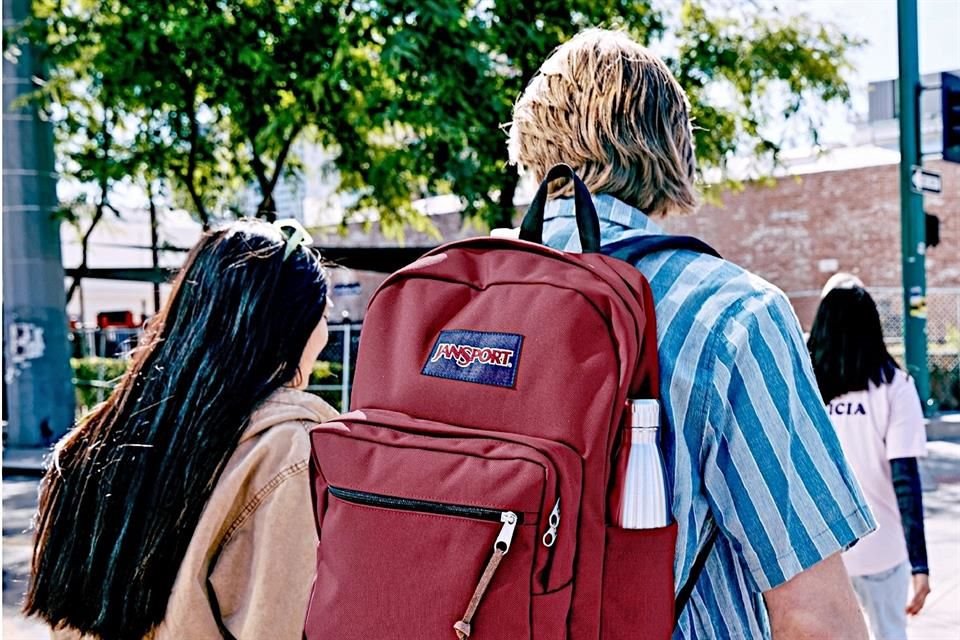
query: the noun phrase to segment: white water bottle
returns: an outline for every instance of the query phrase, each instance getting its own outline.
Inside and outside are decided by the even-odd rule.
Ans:
[[[658,400],[642,399],[630,401],[628,418],[624,424],[619,456],[616,467],[618,475],[615,485],[613,511],[614,521],[621,527],[627,529],[646,529],[663,527],[671,523],[670,497],[664,464],[659,445],[660,409]]]

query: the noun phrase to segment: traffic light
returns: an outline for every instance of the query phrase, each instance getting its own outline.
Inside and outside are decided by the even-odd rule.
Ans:
[[[960,74],[948,72],[942,72],[941,77],[943,139],[942,152],[943,159],[950,162],[960,163]]]
[[[937,216],[925,212],[925,243],[927,247],[934,247],[938,245],[940,240],[940,221]]]

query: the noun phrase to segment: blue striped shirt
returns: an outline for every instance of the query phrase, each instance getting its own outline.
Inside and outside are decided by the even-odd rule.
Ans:
[[[761,592],[774,588],[819,561],[843,549],[875,528],[874,520],[846,463],[818,391],[796,315],[784,294],[766,281],[724,260],[683,250],[669,250],[644,257],[636,265],[650,282],[656,304],[662,399],[672,433],[664,455],[674,488],[672,509],[679,524],[675,576],[677,588],[686,582],[696,556],[714,522],[721,531],[673,638],[770,638],[770,625]],[[608,195],[595,196],[604,245],[634,235],[664,233],[646,215]],[[572,200],[560,199],[549,202],[544,229],[545,244],[570,251],[580,251]]]

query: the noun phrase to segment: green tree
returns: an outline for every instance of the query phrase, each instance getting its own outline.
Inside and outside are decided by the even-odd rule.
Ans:
[[[261,200],[256,213],[268,218],[274,217],[273,192],[286,166],[293,164],[292,147],[301,135],[328,146],[349,126],[355,97],[341,87],[363,85],[363,76],[351,77],[354,70],[361,71],[366,61],[350,54],[353,38],[340,18],[341,3],[306,3],[293,0],[262,2],[188,0],[172,3],[137,0],[35,0],[32,17],[16,34],[41,46],[51,75],[33,96],[45,105],[58,133],[60,156],[70,163],[81,151],[73,139],[88,119],[88,107],[108,113],[127,136],[114,136],[109,154],[136,156],[126,175],[136,181],[151,180],[177,204],[192,210],[205,226],[213,216],[240,211],[239,197],[247,185],[257,185]]]
[[[859,44],[829,25],[819,25],[802,15],[783,15],[764,3],[729,3],[706,0],[685,0],[678,13],[668,15],[661,3],[630,0],[561,0],[477,3],[454,0],[433,0],[423,3],[384,3],[376,17],[370,38],[383,42],[380,58],[385,73],[400,85],[378,112],[383,119],[405,122],[410,142],[397,151],[406,157],[393,162],[414,167],[414,175],[427,176],[430,191],[447,189],[463,198],[466,210],[497,226],[509,225],[514,215],[513,200],[519,180],[515,167],[507,166],[505,137],[499,129],[510,120],[513,103],[551,50],[584,28],[599,25],[623,29],[648,46],[671,51],[666,60],[691,98],[695,128],[695,141],[700,169],[724,169],[734,155],[751,154],[767,170],[775,165],[781,146],[780,133],[788,124],[798,125],[814,140],[817,132],[816,109],[824,102],[850,98],[843,73],[849,69],[847,50]]]
[[[34,17],[17,33],[44,47],[52,77],[36,91],[58,129],[58,148],[65,165],[88,157],[74,139],[99,141],[99,154],[128,178],[193,211],[202,222],[244,209],[239,198],[247,185],[259,190],[258,216],[274,216],[273,190],[284,173],[298,168],[297,146],[300,141],[330,150],[340,187],[354,210],[376,209],[383,228],[397,233],[407,224],[424,225],[411,206],[412,198],[453,192],[462,198],[465,214],[496,226],[511,223],[519,175],[507,164],[505,126],[513,103],[549,52],[583,28],[598,25],[620,28],[662,51],[692,101],[700,168],[722,170],[734,155],[752,154],[766,170],[776,162],[785,125],[797,126],[815,140],[817,123],[807,106],[849,98],[843,75],[853,41],[829,26],[817,25],[803,15],[784,15],[763,2],[735,3],[728,0],[684,0],[679,10],[646,0],[543,0],[531,2],[492,0],[338,0],[315,2],[296,0],[184,0],[160,3],[143,0],[34,0]],[[109,144],[94,131],[110,129]],[[70,174],[91,182],[91,171]]]

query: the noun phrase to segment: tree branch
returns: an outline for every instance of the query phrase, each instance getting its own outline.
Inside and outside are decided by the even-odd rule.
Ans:
[[[293,142],[302,130],[302,125],[295,125],[290,133],[284,141],[283,146],[278,154],[276,159],[273,173],[269,181],[265,186],[261,182],[262,199],[257,210],[257,217],[262,217],[270,221],[275,221],[277,217],[273,195],[275,189],[278,183]],[[255,152],[253,156],[259,160]]]
[[[495,211],[495,218],[492,222],[491,227],[495,228],[499,227],[504,228],[508,228],[513,226],[513,218],[515,214],[514,198],[519,184],[519,173],[516,166],[508,165],[502,180],[499,200],[498,205]]]
[[[283,147],[278,155],[275,165],[274,173],[270,181],[269,189],[271,193],[275,188],[279,180],[280,176],[293,142],[302,130],[302,126],[296,125],[293,130],[285,141]]]
[[[101,152],[102,150],[102,163],[98,182],[100,191],[100,196],[90,225],[81,238],[81,260],[76,273],[66,294],[66,300],[68,305],[79,288],[83,278],[88,271],[89,244],[93,233],[108,207],[116,214],[116,209],[107,202],[109,187],[109,164],[110,149],[112,145],[112,132],[111,125],[113,118],[113,112],[109,109],[105,109],[102,122],[103,134]]]
[[[266,193],[269,189],[269,181],[267,175],[267,169],[260,156],[256,143],[256,133],[252,133],[248,138],[251,146],[252,158],[251,162],[254,173],[262,193]]]
[[[519,168],[508,163],[500,185],[499,201],[492,221],[491,228],[504,227],[513,227],[513,218],[516,212],[514,202],[515,195],[520,181]],[[526,87],[539,67],[532,66],[528,56],[520,56],[520,77],[523,81],[521,86]],[[526,5],[522,5],[527,10],[531,9]],[[531,21],[535,18],[530,16]]]
[[[98,205],[96,209],[90,225],[82,237],[81,242],[81,262],[66,294],[67,305],[69,304],[78,289],[83,278],[88,271],[88,249],[90,240],[93,232],[104,215],[104,206]]]
[[[208,213],[195,183],[199,140],[199,123],[196,116],[196,88],[192,83],[187,90],[187,114],[189,118],[189,151],[186,172],[184,178],[188,192],[205,231],[211,227]]]
[[[103,201],[102,203],[102,207],[109,210],[114,213],[114,215],[121,219],[122,216],[121,212],[108,202]]]

